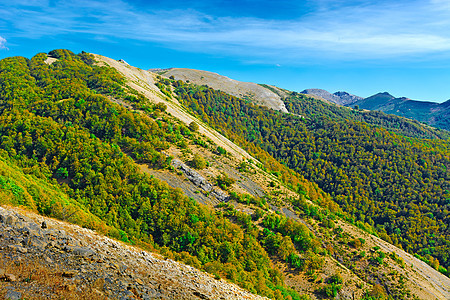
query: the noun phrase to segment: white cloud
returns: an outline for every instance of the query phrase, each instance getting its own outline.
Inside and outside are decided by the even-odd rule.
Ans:
[[[8,50],[8,49],[5,45],[7,41],[6,39],[0,36],[0,49],[4,49]]]
[[[221,51],[230,55],[241,56],[267,57],[273,59],[281,56],[285,60],[298,60],[314,56],[322,56],[341,59],[356,59],[396,57],[401,58],[450,51],[450,8],[449,1],[440,0],[409,2],[392,2],[358,5],[348,5],[341,1],[319,1],[316,10],[293,20],[273,20],[238,17],[218,17],[205,14],[192,10],[173,10],[169,11],[153,10],[142,11],[120,0],[116,0],[106,4],[101,1],[69,1],[65,0],[49,5],[42,1],[32,1],[33,5],[40,5],[38,10],[16,5],[2,9],[0,5],[0,13],[6,21],[12,23],[18,36],[34,38],[57,34],[86,33],[97,37],[122,38],[136,40],[157,42],[173,48],[181,48],[188,51],[216,52]]]

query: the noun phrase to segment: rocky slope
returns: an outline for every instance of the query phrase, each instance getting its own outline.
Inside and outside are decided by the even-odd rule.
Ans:
[[[216,279],[209,275],[194,268],[163,257],[122,243],[100,235],[90,230],[14,208],[0,206],[0,299],[48,299],[52,298],[77,299],[228,299],[263,299],[221,279]]]

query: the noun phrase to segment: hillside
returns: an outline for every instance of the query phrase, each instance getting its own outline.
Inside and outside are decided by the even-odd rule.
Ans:
[[[0,280],[0,299],[42,299],[48,297],[67,299],[215,299],[267,299],[250,293],[234,285],[191,267],[125,244],[100,235],[94,231],[15,208],[0,208],[0,233],[2,237],[0,243]]]
[[[283,112],[287,112],[284,104],[280,96],[272,91],[254,83],[237,81],[221,75],[212,72],[180,68],[173,68],[159,71],[157,73],[166,77],[170,77],[172,76],[177,80],[189,81],[195,84],[200,85],[205,84],[214,89],[223,91],[229,94],[243,99],[247,99],[259,105],[262,105],[275,110],[279,110]]]
[[[286,112],[288,111],[292,113],[310,118],[324,116],[334,118],[359,121],[383,128],[409,137],[430,138],[448,138],[450,135],[448,131],[441,131],[432,127],[419,122],[414,118],[409,119],[388,114],[393,112],[380,113],[376,107],[370,107],[363,110],[349,108],[344,106],[353,106],[358,101],[365,107],[364,98],[344,92],[337,92],[333,94],[321,89],[308,89],[299,93],[264,84],[244,83],[210,72],[188,69],[171,68],[162,70],[158,69],[153,70],[158,74],[162,74],[167,78],[193,83],[200,86],[204,85],[245,100],[251,103]],[[394,97],[387,93],[381,93],[368,100],[375,105],[381,105]],[[116,61],[108,60],[110,65],[120,69],[126,73],[135,68],[128,66],[129,70],[124,70],[125,65]],[[273,106],[273,99],[277,99],[275,103],[283,103]],[[439,119],[442,124],[446,122],[446,118]],[[369,112],[366,110],[374,110]]]
[[[392,165],[397,171],[410,155],[408,143],[414,146],[421,163],[419,171],[429,175],[428,184],[419,186],[430,197],[441,195],[439,205],[447,198],[435,184],[437,175],[442,177],[440,189],[448,183],[445,170],[433,168],[428,152],[420,147],[424,141],[418,139],[410,140],[341,116],[337,124],[301,111],[294,103],[304,97],[273,87],[262,87],[288,100],[296,116],[269,109],[204,86],[188,84],[130,66],[124,62],[85,53],[75,54],[65,50],[56,50],[27,59],[18,57],[0,60],[0,128],[2,136],[0,158],[2,204],[17,206],[96,230],[100,235],[50,219],[46,221],[55,239],[75,244],[54,251],[46,246],[46,256],[64,270],[51,275],[58,283],[50,293],[56,295],[60,289],[78,294],[80,288],[88,287],[86,297],[100,296],[113,298],[132,293],[143,298],[165,295],[169,298],[192,297],[207,298],[232,297],[227,291],[250,295],[225,281],[234,283],[250,292],[275,299],[373,298],[408,299],[447,299],[449,295],[449,279],[416,257],[426,260],[436,269],[445,272],[445,231],[446,211],[426,198],[423,205],[417,207],[400,197],[403,211],[396,211],[394,205],[381,218],[415,214],[423,220],[416,236],[410,235],[411,223],[398,223],[403,232],[390,232],[376,211],[364,221],[350,207],[378,207],[378,202],[371,203],[363,182],[357,182],[358,190],[346,190],[359,197],[360,202],[348,203],[338,192],[349,169],[334,170],[329,164],[319,168],[317,163],[335,150],[334,141],[348,147],[348,135],[358,138],[381,135],[373,144],[358,143],[366,148],[376,147],[374,153],[392,155]],[[82,246],[86,253],[109,254],[101,261],[120,260],[119,268],[102,269],[105,278],[115,278],[124,285],[118,286],[86,279],[90,273],[87,267],[65,275],[76,279],[65,288],[64,267],[80,263],[71,246]],[[0,253],[8,257],[13,250],[20,265],[27,255],[39,264],[34,245],[28,245],[26,235],[11,223],[6,232],[15,238],[7,241]],[[0,282],[23,294],[44,283],[26,273],[15,283]],[[151,280],[134,265],[148,258],[154,265],[171,267],[175,275],[154,272]],[[426,141],[437,162],[447,165],[447,146],[444,141]],[[290,151],[292,143],[302,145],[309,172],[285,157],[299,158]],[[396,245],[403,248],[408,238],[418,247],[418,239],[428,252],[419,252],[414,248],[404,248],[419,256],[415,257],[385,241],[397,236]],[[129,247],[100,236],[101,234],[158,254],[132,254]],[[6,207],[6,214],[21,214],[41,221],[44,217]],[[373,166],[355,159],[345,158],[354,171],[361,172],[360,166]],[[187,289],[174,291],[169,280],[184,281]],[[321,169],[334,176],[330,183],[324,184]],[[362,173],[356,173],[346,180],[349,188]],[[11,263],[5,260],[0,267],[12,273]],[[406,183],[394,181],[395,190],[407,187]],[[170,261],[159,261],[162,257],[186,263],[189,267]],[[391,143],[406,152],[391,152]],[[326,137],[323,127],[333,134],[333,140]],[[25,228],[37,228],[26,219]],[[194,284],[197,274],[205,283]],[[214,288],[221,290],[223,285],[224,293],[214,294]],[[338,190],[329,189],[336,182]],[[298,142],[300,136],[308,140]],[[419,240],[425,235],[429,241]]]
[[[389,114],[393,114],[420,121],[439,128],[450,130],[449,122],[450,110],[448,103],[450,100],[441,104],[432,102],[412,100],[404,97],[397,98],[387,93],[380,93],[358,101],[353,105],[358,105],[361,109],[376,110]]]

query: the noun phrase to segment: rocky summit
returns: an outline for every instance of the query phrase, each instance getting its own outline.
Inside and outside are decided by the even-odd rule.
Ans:
[[[156,254],[144,251],[100,235],[88,229],[47,218],[17,209],[0,207],[0,299],[48,299],[52,298],[65,299],[209,299],[263,299],[221,279],[217,279],[190,266],[179,263]]]

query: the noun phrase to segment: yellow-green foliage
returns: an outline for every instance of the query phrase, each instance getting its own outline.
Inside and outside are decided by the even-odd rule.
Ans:
[[[114,236],[118,236],[118,230],[106,225],[102,220],[88,212],[86,208],[82,206],[74,200],[69,198],[60,188],[59,184],[50,183],[31,174],[25,174],[22,169],[17,166],[13,159],[9,158],[5,152],[1,150],[0,157],[0,204],[5,205],[20,206],[42,214],[80,225],[80,226],[96,230],[102,233]]]

